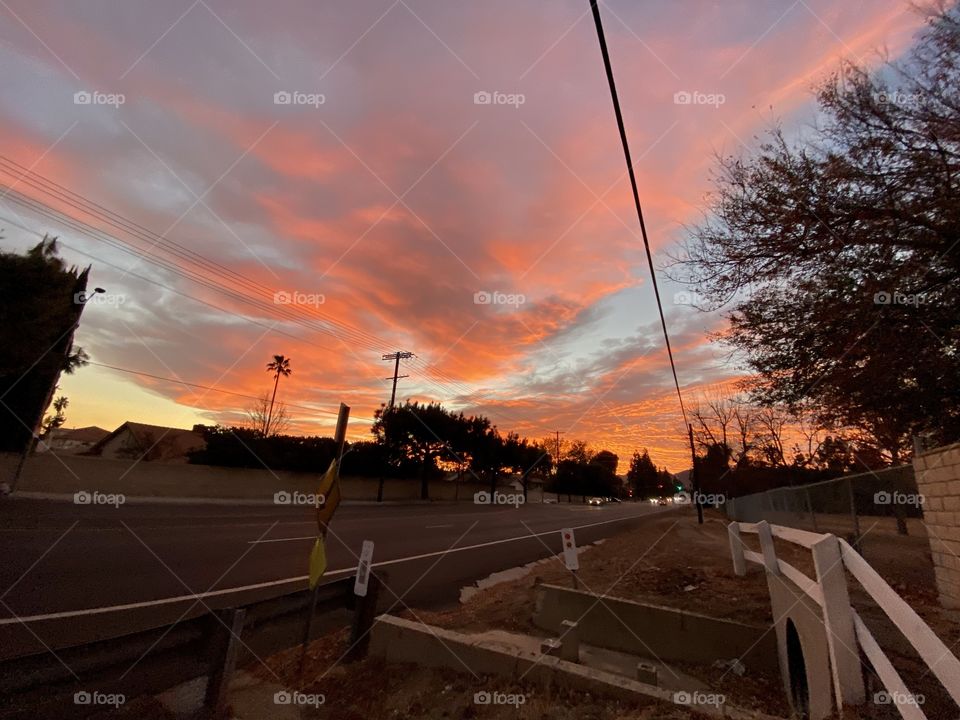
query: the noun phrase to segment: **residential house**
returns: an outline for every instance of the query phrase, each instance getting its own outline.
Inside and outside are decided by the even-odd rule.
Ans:
[[[152,425],[127,421],[94,445],[88,453],[106,458],[170,462],[187,462],[187,452],[204,448],[205,440],[201,434],[191,430]]]
[[[70,429],[66,428],[56,428],[46,433],[37,445],[36,452],[41,453],[51,451],[58,454],[75,454],[87,451],[98,442],[110,434],[108,430],[95,426]]]

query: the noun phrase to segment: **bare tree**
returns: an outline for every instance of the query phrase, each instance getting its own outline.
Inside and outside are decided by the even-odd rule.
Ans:
[[[264,437],[281,434],[289,430],[291,422],[285,404],[281,402],[272,402],[269,393],[264,393],[255,403],[246,409],[247,419],[245,425]]]

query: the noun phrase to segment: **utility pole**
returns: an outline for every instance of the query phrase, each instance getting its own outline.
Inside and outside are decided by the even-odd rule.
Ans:
[[[396,352],[382,355],[382,360],[386,361],[391,360],[395,360],[395,368],[392,378],[393,383],[391,397],[389,408],[394,408],[397,383],[398,379],[405,378],[409,375],[399,375],[399,363],[400,359],[406,359],[414,357],[414,353],[407,351],[398,351]]]
[[[408,375],[399,375],[399,363],[400,359],[406,359],[414,357],[414,353],[407,351],[396,351],[396,352],[382,355],[382,360],[387,361],[394,360],[395,364],[394,371],[392,378],[393,383],[391,397],[388,409],[393,409],[395,401],[397,383],[398,379],[408,377]],[[377,503],[382,502],[383,498],[384,484],[384,479],[383,472],[381,472],[378,484]],[[390,378],[384,378],[389,380]]]
[[[692,488],[694,492],[694,497],[698,520],[698,524],[703,524],[703,510],[701,502],[701,497],[699,479],[696,467],[697,458],[694,443],[694,438],[692,424],[688,424],[688,434],[693,465],[692,465],[690,479]]]
[[[554,466],[555,472],[555,476],[558,471],[559,464],[560,460],[560,435],[565,433],[565,431],[554,431],[556,438],[556,456]],[[560,494],[558,491],[557,496],[557,502],[560,503]],[[569,494],[568,496],[568,502],[570,499]]]
[[[560,458],[560,435],[565,433],[565,431],[560,431],[554,431],[556,438],[556,461],[555,466],[559,464]]]

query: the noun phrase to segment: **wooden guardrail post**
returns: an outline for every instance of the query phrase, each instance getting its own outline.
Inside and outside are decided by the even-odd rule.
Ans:
[[[865,702],[865,691],[852,608],[850,604],[843,562],[839,542],[835,536],[829,534],[811,547],[818,582],[823,596],[823,617],[827,638],[833,682],[838,710],[842,717],[844,705],[852,706],[861,705]]]
[[[210,665],[204,703],[204,708],[209,711],[216,711],[225,707],[229,685],[236,667],[237,658],[241,644],[240,639],[244,624],[246,613],[245,608],[219,610],[215,613],[219,619],[214,629]]]
[[[377,612],[377,605],[382,582],[378,575],[371,573],[368,582],[366,596],[357,597],[350,637],[350,648],[346,656],[347,662],[361,659],[366,656],[370,638],[369,637]]]
[[[737,576],[744,576],[746,573],[746,562],[743,550],[743,543],[741,539],[739,524],[736,520],[728,524],[728,536],[734,571]]]
[[[773,575],[778,576],[780,575],[779,565],[773,540],[772,532],[769,523],[765,520],[761,520],[756,526],[763,556],[766,570]]]

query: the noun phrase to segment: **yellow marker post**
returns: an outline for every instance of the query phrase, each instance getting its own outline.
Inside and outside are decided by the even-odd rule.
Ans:
[[[321,479],[317,490],[316,505],[318,535],[310,553],[308,564],[308,586],[312,593],[301,652],[300,672],[301,678],[305,668],[307,647],[312,633],[312,627],[317,601],[317,591],[320,580],[327,568],[325,541],[329,524],[341,500],[341,493],[339,479],[339,461],[342,457],[348,419],[350,410],[349,406],[341,403],[339,412],[335,439],[337,451],[335,457]]]

